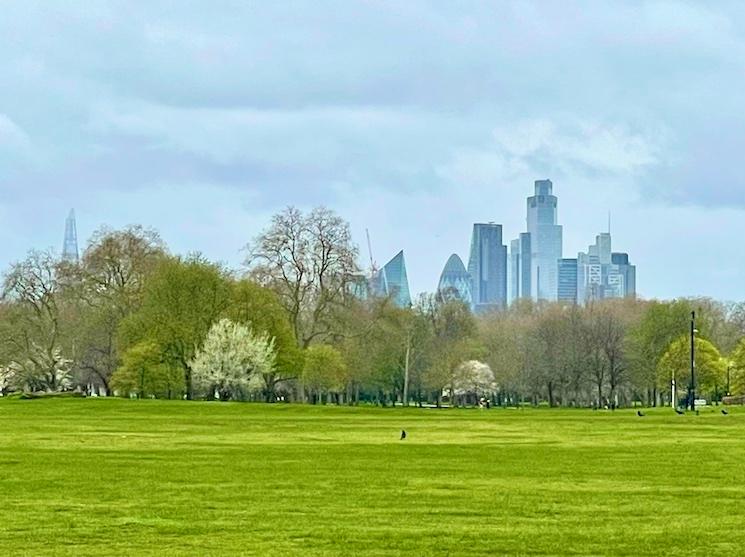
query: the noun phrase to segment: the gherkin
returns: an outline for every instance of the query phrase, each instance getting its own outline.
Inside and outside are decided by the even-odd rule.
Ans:
[[[440,276],[438,287],[438,293],[442,299],[447,300],[457,299],[469,304],[471,303],[471,277],[461,259],[457,254],[452,254],[447,261],[443,270]]]

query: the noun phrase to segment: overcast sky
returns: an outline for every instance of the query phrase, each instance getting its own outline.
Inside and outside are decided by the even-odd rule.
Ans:
[[[66,212],[75,206],[81,247],[97,226],[139,223],[157,228],[175,253],[197,250],[238,268],[243,245],[265,227],[271,214],[287,206],[329,205],[350,221],[366,262],[365,227],[370,229],[375,259],[381,264],[404,248],[413,292],[433,290],[449,254],[457,251],[466,262],[472,222],[502,222],[507,242],[525,228],[525,202],[535,179],[551,178],[558,198],[565,256],[575,256],[606,229],[608,210],[612,211],[613,250],[629,252],[637,268],[639,293],[646,298],[707,295],[730,300],[745,300],[745,9],[740,2],[562,2],[286,1],[62,2],[11,0],[4,2],[0,19],[0,268],[34,248],[61,248]]]

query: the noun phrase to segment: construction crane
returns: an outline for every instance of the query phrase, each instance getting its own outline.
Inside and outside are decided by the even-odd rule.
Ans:
[[[373,255],[371,244],[370,234],[369,233],[369,229],[366,228],[366,236],[369,255],[370,265],[370,272],[372,277],[375,277],[377,270],[377,266],[374,260]]]

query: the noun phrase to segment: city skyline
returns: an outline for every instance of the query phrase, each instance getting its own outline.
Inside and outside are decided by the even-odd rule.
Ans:
[[[564,256],[584,251],[613,211],[613,234],[643,272],[637,289],[646,298],[706,295],[725,300],[745,300],[745,251],[727,249],[733,239],[745,236],[745,186],[737,157],[745,140],[740,94],[745,78],[741,68],[745,42],[745,7],[735,3],[696,5],[687,2],[598,4],[592,2],[471,4],[457,7],[418,2],[396,7],[343,3],[332,9],[300,3],[290,18],[276,5],[187,7],[175,12],[156,1],[127,9],[113,2],[47,7],[39,3],[10,3],[0,24],[0,78],[4,84],[0,95],[0,269],[22,258],[30,247],[60,249],[60,225],[69,206],[77,208],[80,248],[100,224],[117,228],[134,223],[156,228],[175,253],[196,251],[239,268],[244,244],[266,227],[272,214],[291,204],[303,208],[325,204],[350,221],[356,242],[364,246],[364,230],[369,227],[378,254],[391,256],[404,248],[412,294],[434,290],[445,260],[454,252],[467,259],[471,222],[501,222],[507,245],[524,230],[525,185],[548,175],[561,191],[560,223],[564,225]],[[281,34],[266,23],[280,20]]]
[[[459,299],[468,304],[476,314],[503,309],[519,299],[555,301],[583,304],[594,299],[636,297],[636,266],[630,263],[629,253],[611,251],[610,217],[608,213],[608,231],[599,233],[594,244],[575,258],[563,258],[563,227],[558,224],[558,198],[553,191],[553,182],[549,179],[534,180],[534,193],[527,198],[527,232],[523,232],[507,246],[504,242],[503,226],[497,223],[473,223],[467,268],[458,253],[452,253],[445,263],[436,286],[431,292],[448,299]],[[379,269],[374,262],[368,230],[366,230],[371,267],[367,268],[358,255],[360,289],[356,294],[365,298],[371,293],[392,299],[398,307],[408,307],[413,303],[403,248]],[[66,218],[61,260],[78,263],[79,257],[75,211],[73,207]],[[541,282],[541,268],[544,278]]]

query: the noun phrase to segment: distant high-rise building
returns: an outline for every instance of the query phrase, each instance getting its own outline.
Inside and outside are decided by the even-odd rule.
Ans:
[[[577,276],[578,260],[569,258],[561,258],[558,264],[558,293],[557,297],[559,302],[577,303]]]
[[[438,293],[444,300],[458,299],[468,304],[471,304],[471,278],[464,265],[460,257],[456,254],[452,254],[447,261],[445,266],[441,274],[438,286]]]
[[[578,253],[577,274],[577,299],[581,303],[599,299],[633,297],[636,293],[636,266],[630,265],[628,254],[624,253],[612,253],[611,248],[611,236],[609,232],[598,234],[595,245],[589,245],[587,253]]]
[[[635,265],[631,265],[629,261],[629,257],[627,253],[611,253],[611,263],[623,277],[625,288],[624,297],[636,297],[636,269]]]
[[[551,180],[536,180],[535,185],[535,194],[527,199],[527,225],[531,247],[530,276],[531,286],[530,295],[537,300],[544,300],[555,301],[558,296],[558,263],[562,256],[562,226],[558,225],[558,201],[552,190],[553,186]]]
[[[62,253],[63,260],[75,263],[79,262],[79,255],[77,239],[76,222],[74,209],[71,209],[65,223],[65,230]]]
[[[396,305],[400,307],[407,307],[411,306],[411,300],[404,255],[402,250],[380,269],[373,279],[373,291],[380,296],[390,296]]]
[[[511,242],[510,265],[511,295],[511,302],[521,298],[531,298],[532,289],[531,278],[531,264],[532,258],[531,237],[530,233],[521,233],[518,238]]]
[[[520,282],[521,272],[521,261],[520,238],[511,240],[508,264],[509,278],[509,299],[511,303],[520,298],[521,296]]]
[[[475,312],[482,312],[505,307],[507,300],[507,249],[502,240],[502,226],[494,223],[475,223],[473,229],[468,269],[471,279],[471,293],[472,307]]]

